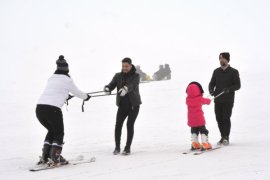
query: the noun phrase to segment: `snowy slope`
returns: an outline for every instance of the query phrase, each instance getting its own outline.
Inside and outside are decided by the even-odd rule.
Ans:
[[[63,107],[65,122],[65,140],[64,155],[68,158],[73,158],[80,154],[86,157],[95,156],[98,160],[94,163],[62,168],[35,173],[29,172],[28,168],[32,166],[40,153],[45,130],[36,120],[34,114],[34,104],[28,103],[8,103],[0,110],[4,118],[1,122],[1,139],[2,144],[0,158],[0,179],[50,179],[144,179],[194,179],[194,175],[199,179],[267,179],[270,175],[269,155],[265,154],[270,145],[266,143],[270,136],[267,129],[270,124],[267,117],[269,93],[259,100],[253,93],[262,94],[260,86],[264,83],[269,84],[270,74],[258,74],[247,76],[245,73],[242,77],[243,82],[248,82],[243,89],[238,92],[232,120],[231,146],[198,156],[185,155],[181,153],[189,148],[190,133],[186,123],[186,108],[184,102],[185,95],[183,86],[175,80],[141,84],[143,103],[140,114],[136,122],[135,135],[131,156],[112,156],[114,145],[113,134],[116,110],[114,97],[93,98],[85,106],[86,113],[80,112],[80,100],[71,100],[68,113]],[[214,117],[213,104],[204,108],[207,121],[207,126],[210,132],[210,141],[214,144],[219,140],[219,134]],[[123,142],[125,141],[126,131],[124,127]]]
[[[163,1],[159,0],[116,0],[112,1],[88,0],[48,0],[44,1],[30,0],[0,0],[0,107],[0,143],[0,179],[20,179],[24,180],[49,179],[107,179],[139,179],[143,180],[156,179],[172,180],[177,179],[270,179],[270,157],[267,153],[269,148],[269,103],[270,95],[268,91],[270,87],[269,56],[270,27],[269,22],[270,13],[269,8],[270,2],[265,0],[236,0],[218,1],[206,0],[202,1],[192,0]],[[140,88],[143,102],[135,127],[135,135],[132,147],[132,155],[127,157],[111,155],[114,148],[114,127],[116,111],[115,97],[94,98],[85,104],[85,112],[81,113],[81,101],[77,99],[71,100],[68,112],[63,108],[65,124],[65,144],[63,154],[66,158],[73,158],[79,155],[98,158],[95,163],[62,168],[36,173],[29,172],[28,168],[34,165],[40,155],[44,137],[46,132],[34,116],[36,103],[49,77],[56,68],[55,62],[60,54],[64,55],[70,66],[70,73],[79,88],[87,92],[101,90],[121,68],[121,59],[127,56],[132,58],[135,65],[141,65],[142,69],[151,76],[161,64],[169,63],[173,71],[171,81],[157,82],[141,84]],[[206,91],[213,69],[219,66],[218,53],[228,50],[231,54],[231,65],[239,70],[242,82],[242,88],[237,94],[232,119],[231,146],[198,156],[181,154],[190,147],[190,130],[186,124],[185,89],[188,83],[195,80],[201,83]],[[210,141],[214,145],[219,139],[219,133],[215,118],[212,104],[204,107]],[[125,141],[126,131],[123,127],[123,145]]]

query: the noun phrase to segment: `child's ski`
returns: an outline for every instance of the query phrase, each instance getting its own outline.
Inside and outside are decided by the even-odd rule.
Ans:
[[[204,153],[210,152],[221,148],[219,145],[218,147],[214,147],[211,149],[197,152],[193,153],[193,155],[200,155]]]
[[[51,169],[57,168],[70,165],[76,165],[80,164],[91,163],[96,161],[96,159],[97,158],[93,157],[92,158],[85,160],[84,159],[74,160],[69,161],[69,163],[64,165],[62,165],[48,166],[47,164],[43,165],[40,165],[36,167],[31,168],[28,170],[34,172],[38,171],[41,171]]]
[[[189,154],[197,152],[200,152],[200,150],[191,150],[190,148],[190,150],[182,152],[182,154]]]

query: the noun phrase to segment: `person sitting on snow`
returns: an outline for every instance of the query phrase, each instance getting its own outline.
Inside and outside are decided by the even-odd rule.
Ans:
[[[159,69],[158,71],[154,73],[153,78],[153,80],[158,81],[163,80],[164,76],[164,67],[165,66],[161,65],[160,64]]]
[[[206,124],[203,111],[202,109],[202,105],[207,104],[208,106],[211,102],[212,101],[208,98],[204,98],[203,95],[204,92],[202,86],[197,82],[191,82],[188,86],[186,90],[187,95],[186,100],[186,102],[188,110],[188,124],[191,128],[191,135],[192,133],[191,139],[192,141],[191,150],[197,150],[199,149],[204,150],[208,150],[212,148],[211,144],[208,141],[208,131],[206,128],[205,124]],[[198,138],[199,134],[201,134],[201,140],[202,144],[200,144]]]
[[[136,70],[136,71],[140,76],[140,81],[146,81],[147,79],[147,74],[143,72],[140,66],[139,65],[135,66]]]
[[[165,78],[166,80],[170,80],[171,78],[171,70],[169,64],[165,64],[164,72],[165,76]]]

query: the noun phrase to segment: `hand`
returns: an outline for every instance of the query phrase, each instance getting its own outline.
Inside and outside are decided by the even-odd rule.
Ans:
[[[105,86],[104,89],[106,95],[112,94],[111,93],[111,92],[108,86]]]
[[[91,97],[91,96],[87,94],[87,98],[83,101],[88,101]]]
[[[214,96],[214,91],[213,90],[209,90],[210,95],[213,96]]]
[[[69,94],[67,100],[67,101],[73,98],[75,96],[73,96]]]
[[[230,93],[230,89],[228,88],[224,88],[223,90],[225,94],[226,94]]]
[[[119,95],[123,97],[124,96],[128,93],[128,89],[127,86],[125,86],[119,90],[118,93]]]

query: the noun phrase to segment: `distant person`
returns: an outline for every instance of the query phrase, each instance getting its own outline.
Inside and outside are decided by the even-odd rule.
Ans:
[[[49,157],[52,161],[50,165],[53,166],[59,164],[67,164],[68,162],[61,154],[63,148],[64,128],[63,117],[61,109],[65,102],[69,96],[69,93],[72,93],[73,95],[82,99],[85,101],[89,100],[91,96],[88,95],[79,90],[74,83],[69,74],[69,69],[68,64],[61,54],[56,62],[57,66],[57,69],[54,73],[49,79],[47,83],[46,87],[39,99],[36,108],[36,115],[39,121],[48,131],[44,141],[42,152],[42,156],[38,164],[44,164],[48,162]]]
[[[212,148],[211,144],[208,141],[208,135],[209,131],[206,128],[205,124],[206,124],[203,110],[202,109],[202,105],[207,104],[208,106],[211,102],[211,100],[203,97],[203,93],[204,93],[202,86],[197,82],[191,82],[188,86],[186,90],[187,95],[186,99],[186,103],[188,108],[188,124],[191,128],[191,139],[192,141],[191,146],[191,150],[197,150],[199,149],[204,150],[208,150]],[[198,139],[199,134],[201,134],[201,145]]]
[[[147,74],[143,72],[140,66],[138,65],[134,68],[136,68],[136,72],[140,75],[140,80],[142,81],[146,81],[147,79]]]
[[[161,65],[160,64],[159,69],[158,71],[154,73],[153,78],[153,80],[158,81],[162,80],[164,77],[164,67],[165,66]]]
[[[121,152],[120,143],[121,145],[121,137],[122,127],[125,120],[127,117],[127,138],[126,145],[122,154],[124,155],[128,155],[132,152],[130,150],[134,134],[134,125],[140,110],[141,99],[139,90],[140,76],[136,71],[136,69],[132,62],[131,58],[124,58],[122,61],[122,72],[116,73],[112,80],[109,84],[104,87],[104,90],[109,93],[117,87],[117,92],[116,102],[118,109],[116,118],[115,133],[115,148],[113,154],[116,155]]]
[[[165,78],[166,80],[170,80],[171,78],[171,70],[169,64],[165,64],[164,72],[165,76]]]
[[[229,145],[229,139],[231,127],[231,120],[232,110],[234,105],[235,91],[239,90],[241,86],[239,74],[238,70],[237,70],[233,68],[229,65],[230,58],[230,54],[227,52],[222,52],[224,53],[220,53],[219,57],[220,65],[222,66],[214,70],[211,80],[209,84],[209,91],[211,95],[216,96],[222,92],[224,92],[225,93],[215,99],[215,110],[216,118],[221,136],[221,138],[219,142],[218,141],[218,145]]]

